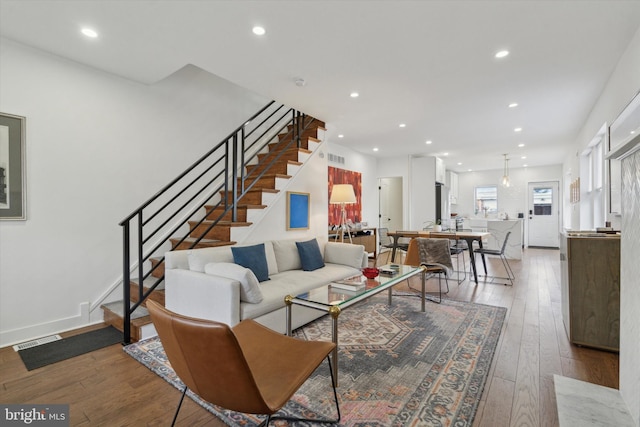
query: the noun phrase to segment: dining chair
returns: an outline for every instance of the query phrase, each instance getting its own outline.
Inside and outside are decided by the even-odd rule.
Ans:
[[[266,415],[260,426],[266,426],[273,420],[307,421],[314,423],[338,423],[341,416],[329,355],[337,344],[320,341],[306,341],[282,335],[252,320],[244,320],[232,328],[224,323],[188,317],[172,312],[154,301],[147,301],[147,307],[171,366],[185,385],[171,426],[175,425],[187,388],[207,402],[237,412]],[[276,414],[324,360],[328,361],[337,415],[337,419],[304,419]]]
[[[458,284],[462,283],[467,277],[466,267],[466,263],[464,253],[469,250],[468,245],[466,241],[458,238],[454,239],[450,239],[450,249],[451,255],[456,257],[456,267],[454,271],[456,274]],[[455,231],[472,231],[469,229],[461,229]],[[460,258],[462,258],[462,269],[460,266]]]
[[[388,228],[379,228],[378,233],[380,241],[380,252],[382,252],[382,248],[388,249],[389,255],[393,249],[393,242],[392,238],[388,234]],[[395,249],[405,252],[405,255],[408,248],[408,243],[404,243],[398,242]],[[393,259],[389,260],[390,254],[387,259],[387,264],[389,261],[393,262]]]
[[[474,254],[489,255],[498,256],[500,259],[505,269],[507,276],[506,278],[504,277],[490,276],[486,275],[486,268],[485,271],[485,277],[495,279],[507,279],[510,281],[510,285],[513,286],[515,277],[515,275],[512,270],[504,253],[511,232],[509,230],[506,234],[500,249],[477,248],[474,250]]]
[[[448,278],[453,270],[453,266],[450,249],[449,239],[429,238],[415,238],[410,241],[405,260],[405,264],[416,266],[424,266],[426,269],[426,274],[431,276],[438,275],[439,299],[431,301],[439,303],[442,301],[442,277],[444,276],[446,286],[446,290],[445,294],[449,292]]]

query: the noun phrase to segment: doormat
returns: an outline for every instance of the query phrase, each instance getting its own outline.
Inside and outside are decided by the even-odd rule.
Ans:
[[[18,351],[20,356],[28,371],[35,369],[80,355],[103,348],[107,346],[122,342],[123,338],[122,333],[110,325],[109,327],[96,330],[73,336],[56,341],[34,347]]]

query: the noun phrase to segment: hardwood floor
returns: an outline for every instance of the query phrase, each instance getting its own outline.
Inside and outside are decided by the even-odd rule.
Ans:
[[[488,283],[471,284],[468,280],[459,285],[451,280],[448,298],[507,307],[507,317],[476,417],[473,426],[558,426],[552,374],[558,374],[618,389],[618,354],[571,346],[562,325],[560,306],[560,277],[559,254],[558,250],[526,249],[523,261],[511,261],[517,279],[514,287]],[[123,352],[120,345],[113,346],[29,372],[11,347],[0,349],[0,403],[70,404],[71,426],[112,426],[169,425],[181,393]],[[178,421],[181,426],[224,426],[215,417],[187,398],[184,402]],[[416,278],[409,286],[418,289],[420,280]],[[498,269],[498,264],[492,261],[489,267]]]

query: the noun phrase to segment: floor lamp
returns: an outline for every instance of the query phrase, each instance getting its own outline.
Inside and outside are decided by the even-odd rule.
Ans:
[[[353,243],[352,240],[347,223],[345,204],[352,204],[357,202],[353,187],[351,184],[334,184],[332,190],[329,203],[332,204],[341,204],[341,220],[339,230],[342,242],[344,243],[344,232],[348,234],[350,243]],[[335,240],[337,240],[337,236],[336,234]]]

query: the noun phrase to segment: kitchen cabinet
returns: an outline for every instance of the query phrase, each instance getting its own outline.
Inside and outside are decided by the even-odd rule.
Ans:
[[[613,351],[619,351],[620,321],[620,236],[599,235],[595,233],[573,233],[569,232],[562,235],[560,252],[561,266],[561,301],[563,322],[570,342],[579,345]]]
[[[447,181],[449,189],[449,196],[451,204],[458,204],[458,177],[457,173],[448,170],[447,175]]]
[[[443,184],[446,184],[446,172],[444,160],[441,159],[437,157],[435,157],[435,182]]]

